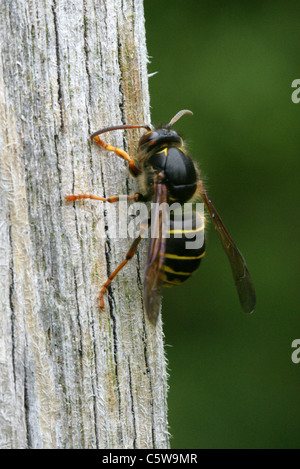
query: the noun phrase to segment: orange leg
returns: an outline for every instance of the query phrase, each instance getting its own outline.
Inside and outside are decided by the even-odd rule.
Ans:
[[[111,283],[112,281],[122,268],[126,265],[129,260],[131,260],[134,255],[139,244],[143,236],[139,235],[139,237],[134,240],[129,250],[126,255],[125,259],[123,261],[108,278],[107,280],[102,287],[99,294],[98,299],[99,307],[104,309],[105,305],[104,300],[104,295],[107,289]]]
[[[100,309],[105,307],[104,299],[104,295],[107,289],[111,282],[118,273],[127,263],[134,255],[138,246],[138,245],[142,238],[142,234],[148,226],[141,225],[141,233],[138,238],[135,239],[126,255],[125,259],[109,277],[101,289],[98,299]],[[96,196],[91,194],[87,194],[71,195],[66,196],[66,201],[69,202],[74,201],[80,199],[91,199],[103,201],[112,203],[117,202],[120,200],[132,200],[137,201],[142,198],[141,194],[137,193],[128,196],[126,195],[120,195],[112,196],[107,198]]]
[[[80,199],[88,199],[99,200],[105,202],[113,203],[117,202],[121,200],[127,200],[132,201],[130,200],[138,201],[140,198],[140,193],[136,193],[132,195],[119,195],[113,196],[106,198],[90,194],[67,195],[66,198],[66,202],[69,202],[74,201]]]
[[[141,170],[135,165],[134,161],[124,150],[114,147],[113,146],[106,143],[97,136],[96,136],[92,138],[94,139],[94,141],[102,147],[109,151],[113,151],[117,156],[119,156],[127,161],[129,165],[129,167],[135,175],[140,174]]]

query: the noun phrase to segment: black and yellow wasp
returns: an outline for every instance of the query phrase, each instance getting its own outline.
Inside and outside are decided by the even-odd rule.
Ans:
[[[139,191],[133,195],[125,196],[130,201],[154,202],[154,207],[159,207],[176,202],[182,205],[199,194],[214,224],[224,249],[228,257],[242,309],[247,313],[251,313],[254,309],[256,302],[255,291],[250,275],[243,257],[230,236],[218,213],[207,194],[197,168],[193,161],[184,148],[184,144],[181,137],[171,126],[184,114],[193,114],[187,110],[182,110],[175,115],[167,125],[155,128],[148,125],[122,125],[105,128],[94,133],[91,137],[97,144],[123,158],[128,162],[130,173],[137,179]],[[205,251],[204,240],[201,246],[194,249],[186,249],[187,234],[186,230],[193,233],[204,229],[204,220],[194,211],[189,215],[188,224],[181,228],[181,237],[174,236],[176,229],[176,215],[166,224],[164,211],[156,209],[151,215],[151,224],[155,227],[157,235],[150,238],[144,285],[144,299],[145,307],[149,320],[155,325],[160,307],[161,290],[163,286],[173,286],[184,282],[199,266]],[[111,146],[98,137],[103,133],[120,129],[134,129],[143,128],[147,131],[139,140],[136,158],[131,158],[124,150]],[[115,276],[134,255],[143,235],[141,234],[134,240],[124,260],[110,276],[102,287],[98,298],[100,308],[104,308],[104,296],[108,287]],[[79,199],[94,199],[112,203],[120,200],[118,195],[106,198],[88,194],[66,196],[67,202]]]

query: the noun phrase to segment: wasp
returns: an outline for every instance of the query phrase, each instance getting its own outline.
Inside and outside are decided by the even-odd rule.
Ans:
[[[170,219],[169,224],[165,224],[166,212],[158,208],[176,202],[182,205],[199,195],[216,229],[218,235],[229,261],[241,306],[244,312],[250,313],[254,310],[256,302],[255,289],[244,259],[223,223],[221,218],[209,197],[201,179],[199,171],[196,165],[185,149],[183,139],[172,127],[179,118],[185,114],[193,114],[188,110],[182,110],[177,113],[168,124],[154,128],[149,125],[119,125],[101,129],[90,136],[97,144],[127,161],[131,175],[136,178],[138,185],[138,192],[124,196],[116,195],[105,198],[89,194],[69,195],[65,197],[68,202],[80,199],[93,199],[113,203],[125,198],[130,201],[154,202],[155,209],[151,213],[151,224],[155,227],[156,235],[150,238],[144,284],[144,302],[147,315],[152,324],[156,323],[160,307],[162,287],[181,284],[189,278],[198,268],[205,253],[205,247],[204,236],[202,245],[192,249],[186,249],[187,232],[195,233],[200,230],[204,230],[204,220],[197,213],[192,211],[184,228],[176,229],[176,215]],[[104,133],[121,129],[145,129],[146,131],[139,140],[136,157],[132,158],[128,153],[121,149],[105,143],[100,137]],[[124,259],[121,263],[109,277],[102,287],[98,299],[100,309],[104,307],[104,296],[113,279],[134,255],[143,236],[144,225],[139,235],[133,242]],[[176,236],[176,232],[181,234],[180,238]]]

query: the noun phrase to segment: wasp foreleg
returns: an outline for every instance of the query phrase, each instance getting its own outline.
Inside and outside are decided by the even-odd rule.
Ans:
[[[135,165],[134,160],[134,159],[130,157],[128,153],[121,149],[113,146],[107,143],[100,139],[98,135],[97,135],[93,137],[93,138],[95,142],[105,149],[113,152],[118,156],[124,159],[128,162],[129,167],[134,174],[135,175],[140,174],[141,170]]]

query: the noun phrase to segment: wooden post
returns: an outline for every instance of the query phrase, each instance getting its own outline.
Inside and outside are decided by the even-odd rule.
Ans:
[[[50,2],[37,2],[33,0],[13,0],[0,5],[0,104],[1,108],[0,131],[0,416],[0,448],[169,448],[166,396],[167,382],[161,318],[155,328],[144,315],[142,285],[147,241],[143,241],[138,255],[121,272],[106,297],[106,310],[101,313],[97,307],[97,295],[108,274],[122,261],[132,239],[113,237],[111,226],[117,207],[92,200],[65,204],[65,194],[85,192],[106,196],[135,191],[135,181],[129,177],[125,162],[90,141],[89,134],[100,128],[116,124],[150,122],[143,0],[54,0]],[[106,135],[107,142],[133,153],[139,136],[139,131],[117,131]]]

